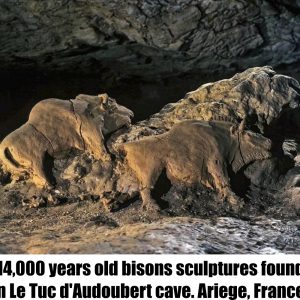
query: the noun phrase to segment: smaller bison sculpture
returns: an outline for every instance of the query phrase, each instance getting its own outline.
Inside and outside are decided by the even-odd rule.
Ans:
[[[271,141],[263,135],[246,130],[244,120],[239,126],[228,122],[214,121],[208,121],[188,120],[177,124],[171,130],[166,133],[154,136],[148,137],[121,145],[120,150],[125,156],[126,163],[134,172],[140,184],[140,194],[143,201],[143,205],[146,209],[157,210],[159,209],[155,201],[151,196],[151,191],[164,168],[169,179],[173,183],[182,183],[186,186],[196,185],[200,183],[209,188],[217,190],[221,199],[227,199],[234,210],[240,208],[243,204],[242,200],[233,192],[230,186],[229,169],[236,173],[244,166],[256,160],[266,159],[271,156]]]

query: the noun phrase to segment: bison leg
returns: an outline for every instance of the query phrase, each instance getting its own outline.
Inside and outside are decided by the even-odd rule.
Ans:
[[[149,164],[147,169],[146,167],[147,171],[141,170],[140,175],[141,173],[140,182],[140,193],[143,203],[143,209],[153,211],[159,211],[161,210],[159,206],[156,202],[155,199],[153,199],[151,195],[151,191],[154,187],[163,169],[163,164],[161,163],[154,162],[153,164]]]
[[[230,183],[228,173],[226,168],[226,164],[219,161],[213,161],[215,162],[209,164],[208,166],[209,170],[210,173],[213,178],[215,187],[218,191],[219,192],[223,199],[227,199],[231,206],[233,210],[237,211],[239,209],[243,207],[244,203],[244,201],[240,198],[232,191],[230,187]]]
[[[41,152],[43,153],[39,153],[39,155],[35,156],[35,158],[32,165],[33,171],[33,180],[35,184],[42,186],[51,186],[55,184],[55,179],[52,173],[53,159],[48,153],[49,152]]]
[[[155,144],[156,140],[149,139],[151,140],[131,142],[124,144],[124,151],[126,155],[126,160],[130,169],[135,173],[136,178],[139,183],[139,190],[143,203],[143,209],[158,211],[160,209],[155,200],[151,196],[151,192],[162,171],[165,166],[163,162],[160,158],[161,153],[155,148]]]
[[[85,150],[92,154],[97,160],[106,161],[110,161],[111,158],[107,151],[105,147],[105,141],[103,135],[101,131],[96,125],[96,124],[91,121],[85,118],[82,120],[81,135],[81,136],[85,145]]]
[[[154,212],[160,211],[160,207],[156,204],[156,202],[151,196],[151,189],[149,188],[143,188],[140,192],[143,203],[143,204],[142,208],[148,211],[156,211]]]

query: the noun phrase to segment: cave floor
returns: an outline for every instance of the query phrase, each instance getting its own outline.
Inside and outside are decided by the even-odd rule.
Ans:
[[[84,201],[75,203],[68,203],[58,206],[39,208],[17,208],[13,210],[0,210],[0,253],[13,254],[27,253],[36,254],[60,253],[137,254],[147,253],[157,254],[164,253],[173,254],[177,253],[184,254],[267,254],[286,253],[300,254],[300,221],[285,221],[259,216],[243,220],[231,217],[198,218],[194,217],[167,217],[162,215],[152,216],[151,220],[140,208],[140,202],[136,201],[128,207],[116,213],[104,213],[100,202]]]

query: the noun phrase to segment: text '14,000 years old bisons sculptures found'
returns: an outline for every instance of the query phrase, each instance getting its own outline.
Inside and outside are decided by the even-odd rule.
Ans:
[[[87,194],[96,195],[110,204],[118,201],[121,195],[126,201],[140,194],[145,210],[160,210],[153,193],[160,177],[164,171],[171,187],[167,192],[175,199],[179,195],[187,194],[194,190],[205,189],[215,194],[210,199],[221,205],[228,203],[231,209],[236,211],[246,204],[255,204],[254,198],[264,199],[271,194],[263,192],[272,187],[272,199],[289,199],[288,205],[295,208],[299,204],[297,190],[297,151],[298,147],[296,133],[299,129],[299,82],[289,77],[277,74],[269,67],[249,69],[229,79],[203,85],[198,89],[187,94],[185,98],[176,103],[169,104],[147,120],[131,125],[132,112],[105,94],[97,96],[81,95],[71,100],[46,99],[33,106],[27,123],[7,136],[0,145],[0,155],[3,169],[11,174],[12,181],[8,184],[13,184],[17,187],[20,182],[34,182],[36,186],[36,197],[43,197],[54,189],[62,190],[67,198],[73,195]],[[236,191],[234,185],[237,175],[246,178],[247,186],[243,195]],[[290,168],[283,170],[280,162],[284,159],[291,161]]]

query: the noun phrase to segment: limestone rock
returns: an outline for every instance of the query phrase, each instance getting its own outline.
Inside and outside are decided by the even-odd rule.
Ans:
[[[96,1],[54,0],[50,2],[40,1],[0,0],[1,17],[0,40],[1,44],[0,59],[2,67],[25,67],[52,70],[67,70],[85,72],[97,72],[104,78],[112,77],[116,78],[134,76],[146,78],[171,75],[193,71],[204,73],[209,72],[223,74],[227,72],[234,72],[248,67],[268,64],[274,66],[296,63],[300,58],[299,42],[300,30],[299,1],[285,0],[270,1],[266,0],[222,0],[210,0],[200,1],[190,0],[146,1],[136,0],[116,1]]]
[[[185,98],[174,104],[170,104],[163,108],[160,113],[153,116],[149,122],[149,126],[157,127],[161,126],[169,128],[175,123],[185,119],[214,120],[235,120],[236,123],[250,115],[257,117],[256,123],[259,128],[263,132],[264,127],[269,125],[278,118],[285,110],[298,108],[300,104],[299,95],[300,85],[296,80],[290,77],[279,75],[269,67],[258,67],[249,69],[232,77],[232,78],[202,85],[197,90],[187,93]]]

